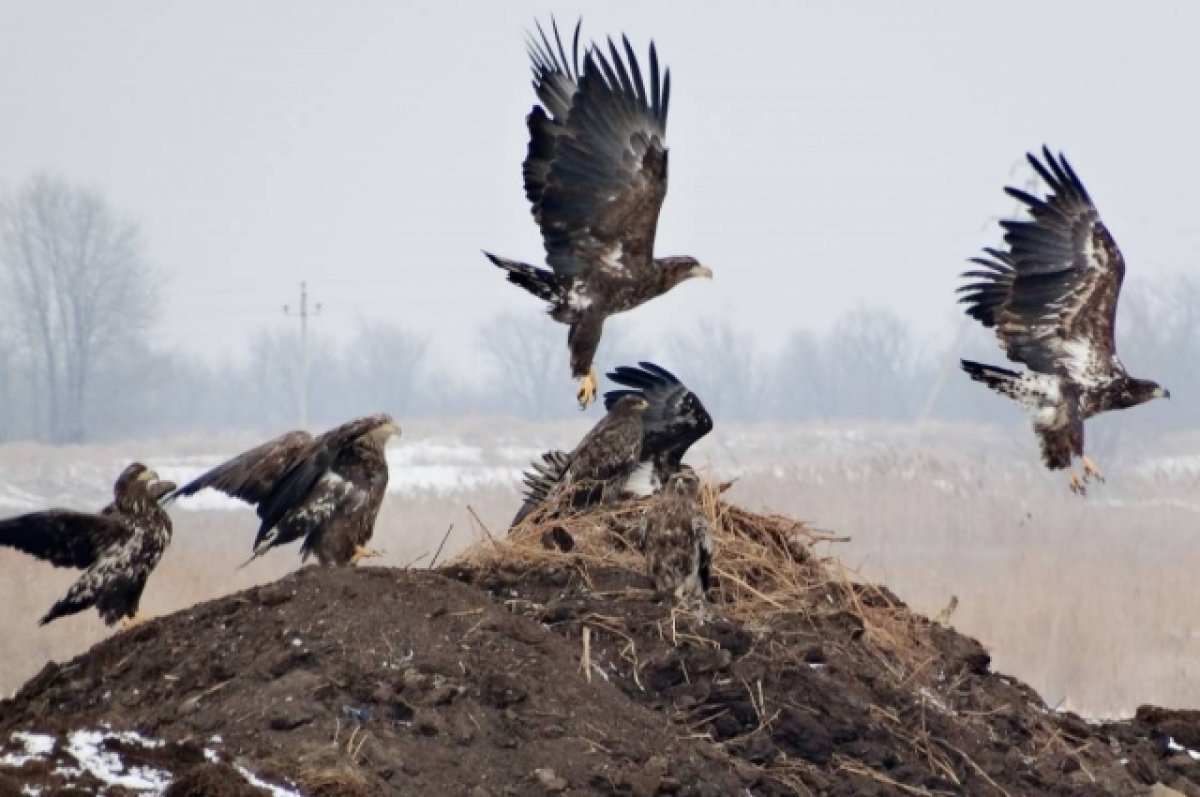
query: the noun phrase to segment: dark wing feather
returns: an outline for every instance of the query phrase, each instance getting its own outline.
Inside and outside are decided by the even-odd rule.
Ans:
[[[24,515],[0,521],[0,546],[11,547],[60,567],[86,569],[95,563],[101,552],[124,541],[131,533],[131,529],[115,517],[64,510],[48,510]]]
[[[650,403],[642,418],[644,434],[641,456],[642,461],[662,458],[673,470],[677,469],[686,451],[713,428],[713,421],[698,396],[669,371],[653,363],[642,361],[638,367],[622,366],[607,375],[610,380],[631,389],[609,391],[605,396],[605,408],[610,408],[623,395],[639,393]]]
[[[324,476],[334,465],[342,451],[357,440],[360,436],[376,428],[380,422],[378,416],[368,416],[347,422],[324,433],[314,440],[292,464],[288,470],[278,478],[269,491],[259,502],[258,513],[261,520],[259,531],[255,542],[256,547],[265,537],[270,529],[279,523],[289,511],[300,506]]]
[[[636,414],[610,412],[593,427],[570,454],[568,477],[571,482],[605,482],[627,475],[638,462],[642,444],[642,423]]]
[[[1010,359],[1024,363],[1035,371],[1070,374],[1077,382],[1111,373],[1117,366],[1114,333],[1116,309],[1125,269],[1123,257],[1079,178],[1064,157],[1043,149],[1043,162],[1031,154],[1027,159],[1050,190],[1044,200],[1012,187],[1005,190],[1029,209],[1030,220],[1002,221],[1008,253],[987,250],[990,257],[973,260],[986,270],[966,272],[974,281],[961,288],[968,313],[995,330]]]
[[[580,72],[578,55],[580,24],[576,25],[572,49],[572,57],[568,60],[556,22],[552,20],[553,43],[539,22],[537,26],[537,37],[530,36],[528,46],[535,92],[543,105],[534,107],[527,119],[530,141],[527,156],[523,166],[524,181],[527,198],[533,206],[536,218],[555,150],[556,139],[563,130],[577,89]]]
[[[334,463],[340,449],[327,444],[314,450],[293,465],[277,482],[273,488],[259,503],[258,512],[261,522],[255,541],[255,548],[266,537],[267,533],[281,521],[288,512],[300,506]]]
[[[586,54],[581,75],[558,60],[551,62],[557,72],[579,78],[565,120],[537,108],[529,117],[531,141],[525,168],[527,193],[533,203],[533,213],[541,227],[549,265],[559,274],[574,275],[600,263],[606,268],[650,268],[657,222],[667,186],[667,153],[664,145],[670,73],[660,76],[654,44],[650,47],[649,91],[628,40],[624,40],[624,56],[610,40],[607,54],[595,47]]]
[[[517,525],[546,500],[549,495],[561,484],[566,474],[569,463],[569,453],[559,450],[553,450],[542,453],[540,462],[536,461],[531,464],[532,469],[523,473],[523,481],[525,485],[525,499],[510,526]]]
[[[275,484],[311,447],[314,441],[309,433],[298,430],[289,432],[241,454],[209,471],[168,495],[166,500],[171,500],[179,496],[193,495],[203,489],[212,488],[252,504],[258,504],[270,494]]]

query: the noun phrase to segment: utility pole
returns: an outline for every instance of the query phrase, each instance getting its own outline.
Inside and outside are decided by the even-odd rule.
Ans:
[[[307,283],[302,281],[300,287],[300,301],[298,310],[293,311],[288,304],[283,307],[284,315],[300,318],[300,373],[298,393],[300,428],[308,429],[308,400],[309,378],[308,333],[308,320],[310,316],[320,316],[321,306],[318,301],[310,311],[308,302]]]

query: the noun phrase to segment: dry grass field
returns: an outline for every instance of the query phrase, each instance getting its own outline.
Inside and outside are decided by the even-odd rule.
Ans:
[[[695,449],[689,460],[722,479],[736,479],[728,498],[751,508],[773,508],[850,539],[829,548],[857,576],[885,584],[917,609],[934,616],[956,595],[951,624],[985,642],[998,668],[1030,682],[1050,702],[1096,717],[1129,714],[1140,703],[1200,707],[1200,684],[1191,665],[1200,655],[1200,592],[1192,587],[1200,565],[1197,489],[1200,485],[1200,439],[1178,438],[1153,450],[1102,459],[1110,479],[1082,500],[1068,494],[1064,480],[1041,471],[1032,444],[1016,426],[1006,430],[938,426],[724,427]],[[406,426],[405,437],[390,449],[394,484],[380,516],[374,547],[384,549],[383,565],[426,567],[444,536],[443,561],[490,534],[502,534],[517,504],[516,473],[532,452],[548,445],[569,446],[584,428],[583,422],[545,425],[455,421],[452,431],[432,420]],[[171,478],[182,478],[254,441],[231,437],[53,449],[27,445],[0,446],[0,513],[11,514],[45,504],[97,508],[106,501],[111,479],[127,458],[141,458]],[[275,578],[299,565],[296,550],[275,551],[241,570],[257,523],[253,513],[203,501],[174,508],[175,539],[144,595],[143,612],[159,615]],[[39,628],[35,621],[75,577],[12,552],[0,550],[0,694],[12,691],[50,659],[68,659],[110,633],[92,612]]]

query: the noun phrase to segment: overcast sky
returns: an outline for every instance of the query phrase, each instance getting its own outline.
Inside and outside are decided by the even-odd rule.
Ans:
[[[39,169],[100,189],[121,212],[141,224],[149,256],[165,280],[164,341],[216,356],[237,350],[255,328],[286,324],[281,307],[295,301],[301,279],[324,306],[317,334],[346,335],[363,319],[385,319],[424,330],[452,358],[470,351],[476,323],[500,311],[540,313],[540,302],[505,282],[479,249],[541,263],[541,241],[523,196],[520,169],[532,100],[523,35],[551,4],[520,2],[0,2],[0,187],[11,189]],[[714,281],[689,283],[618,323],[644,333],[689,318],[729,317],[769,349],[795,326],[824,327],[860,303],[890,307],[930,336],[952,334],[958,321],[952,292],[965,258],[999,235],[987,219],[1013,210],[1000,187],[1027,178],[1020,156],[1045,142],[1066,151],[1113,230],[1135,276],[1192,270],[1200,244],[1200,46],[1200,4],[1107,2],[902,3],[880,2],[553,3],[561,23],[583,16],[585,38],[627,32],[642,57],[651,37],[672,73],[671,182],[658,235],[658,254],[692,254],[715,270]]]

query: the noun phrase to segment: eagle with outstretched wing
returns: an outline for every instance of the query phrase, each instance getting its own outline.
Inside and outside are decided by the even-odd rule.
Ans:
[[[136,623],[138,606],[148,578],[160,560],[171,538],[172,525],[169,517],[159,504],[163,482],[158,482],[157,474],[140,463],[132,463],[122,471],[114,485],[114,501],[98,513],[56,509],[30,513],[0,521],[0,546],[10,547],[58,566],[81,569],[85,572],[39,622],[43,625],[94,606],[106,624],[111,625],[120,620],[125,628]]]
[[[174,491],[169,498],[192,495],[209,487],[254,505],[261,521],[250,561],[274,547],[302,539],[302,562],[314,554],[322,565],[348,565],[378,553],[367,548],[389,480],[384,448],[391,436],[400,434],[400,427],[385,413],[352,420],[315,437],[304,431],[291,431],[231,459]]]
[[[607,413],[582,439],[572,452],[550,451],[542,455],[542,462],[533,464],[534,470],[525,474],[526,498],[511,525],[515,526],[541,506],[567,499],[573,507],[581,508],[622,495],[624,484],[639,465],[644,440],[643,417],[649,406],[647,398],[633,392],[609,404]]]
[[[610,409],[625,396],[641,396],[648,404],[642,415],[642,442],[638,463],[618,486],[620,496],[647,496],[658,492],[671,476],[682,468],[682,458],[689,448],[713,428],[713,421],[699,397],[669,371],[651,362],[642,361],[637,367],[621,366],[606,376],[621,387],[604,394],[606,409]],[[535,462],[524,477],[525,499],[512,524],[518,524],[543,502],[563,479],[570,455],[560,449],[542,453],[540,462]],[[596,497],[585,492],[576,492],[573,499],[577,509],[585,506]]]
[[[649,573],[660,593],[671,596],[678,602],[694,602],[703,601],[710,586],[710,574],[714,545],[708,522],[700,501],[700,483],[698,475],[690,468],[673,473],[662,491],[653,500],[641,518],[639,528],[640,547],[646,559]]]
[[[580,28],[577,24],[569,59],[555,23],[552,40],[538,24],[538,36],[529,39],[533,84],[540,102],[527,117],[530,140],[523,168],[525,191],[542,234],[549,270],[484,252],[495,265],[506,271],[509,281],[550,303],[550,317],[569,326],[568,341],[572,373],[580,382],[577,398],[584,409],[594,400],[598,384],[593,363],[607,316],[637,307],[692,277],[712,277],[711,270],[687,256],[655,258],[653,252],[657,223],[667,187],[666,123],[670,92],[670,70],[661,72],[654,44],[649,48],[649,81],[645,79],[629,40],[623,36],[621,49],[610,39],[606,50],[593,44],[579,61]]]
[[[1007,250],[985,248],[986,256],[971,259],[978,268],[964,273],[969,282],[958,289],[967,314],[994,331],[1008,358],[1029,368],[1020,372],[963,359],[962,367],[972,378],[1017,401],[1031,413],[1046,467],[1068,470],[1071,490],[1082,495],[1089,479],[1104,480],[1101,471],[1084,452],[1084,421],[1102,412],[1132,407],[1171,394],[1155,382],[1129,376],[1116,353],[1115,324],[1118,301],[1125,272],[1124,258],[1083,185],[1065,157],[1044,147],[1041,160],[1031,153],[1026,158],[1050,190],[1044,199],[1010,186],[1004,190],[1028,209],[1030,219],[1001,221]],[[1082,461],[1082,479],[1071,466],[1076,457]]]

